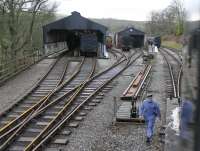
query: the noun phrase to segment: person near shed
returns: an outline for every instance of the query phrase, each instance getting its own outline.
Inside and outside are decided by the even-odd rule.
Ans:
[[[188,138],[189,138],[188,134],[189,132],[188,127],[190,122],[191,122],[193,114],[193,106],[191,102],[188,97],[185,97],[182,101],[180,113],[180,137],[181,137],[183,141],[187,142]]]
[[[150,143],[151,140],[153,135],[154,126],[156,118],[157,117],[159,117],[160,121],[161,119],[160,109],[157,103],[153,100],[153,96],[152,94],[148,94],[146,99],[143,102],[140,108],[139,113],[140,118],[142,118],[143,117],[147,126],[146,129],[146,135],[147,137],[146,142],[149,143]]]

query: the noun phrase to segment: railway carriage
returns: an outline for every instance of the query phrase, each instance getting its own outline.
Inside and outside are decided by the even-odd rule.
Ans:
[[[97,56],[98,45],[98,41],[97,37],[95,33],[91,34],[84,34],[80,36],[80,55],[83,56]]]

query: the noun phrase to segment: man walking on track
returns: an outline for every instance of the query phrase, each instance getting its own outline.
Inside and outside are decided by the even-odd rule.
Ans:
[[[160,117],[158,118],[161,119],[160,109],[157,103],[152,99],[153,95],[152,94],[148,94],[146,99],[143,102],[140,108],[139,112],[140,118],[143,116],[146,124],[147,125],[146,132],[147,138],[146,142],[149,143],[150,143],[151,139],[152,139],[154,126],[156,118],[156,117]]]

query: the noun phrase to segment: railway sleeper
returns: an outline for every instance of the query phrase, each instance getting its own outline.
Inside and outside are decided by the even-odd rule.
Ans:
[[[68,127],[75,128],[77,128],[79,126],[79,122],[75,121],[77,122],[74,121],[72,123],[71,121],[68,125]]]

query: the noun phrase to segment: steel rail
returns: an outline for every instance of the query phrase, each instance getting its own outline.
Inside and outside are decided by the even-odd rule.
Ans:
[[[62,111],[62,114],[60,111],[60,115],[64,115],[65,117],[63,121],[63,118],[60,122],[56,121],[60,119],[60,117],[59,116],[52,121],[52,124],[47,126],[46,129],[41,132],[28,146],[25,150],[27,151],[30,150],[36,150],[40,147],[41,143],[45,143],[43,142],[48,138],[45,136],[50,136],[48,135],[49,133],[51,134],[60,128],[66,121],[67,120],[84,104],[93,96],[102,88],[108,83],[112,80],[117,76],[129,66],[131,65],[131,62],[128,66],[127,63],[125,67],[124,67],[116,74],[108,80],[96,90],[95,91],[95,92],[91,94],[80,104],[68,115],[65,115],[64,112],[73,100],[74,100],[81,90],[82,89],[86,86],[84,85],[82,85],[78,90],[76,93],[65,106]],[[132,63],[138,58],[142,55],[139,55],[136,59],[132,61]],[[53,123],[57,124],[55,127],[53,124]],[[40,146],[36,146],[37,144]],[[35,148],[34,148],[35,146],[37,147]]]
[[[180,54],[178,54],[178,52],[176,52],[177,50],[174,49],[174,48],[169,48],[169,47],[162,47],[161,49],[163,49],[166,50],[168,52],[170,51],[172,52],[178,56],[178,58],[175,57],[176,59],[178,59],[177,61],[181,64],[182,64],[182,58]],[[173,54],[171,54],[173,58]],[[176,51],[173,51],[173,49]],[[179,58],[179,59],[178,59]]]
[[[29,119],[34,112],[36,112],[44,106],[48,101],[50,97],[63,87],[67,84],[79,73],[81,66],[82,66],[85,59],[84,57],[79,65],[78,69],[74,72],[73,73],[69,79],[62,83],[61,82],[61,81],[64,77],[65,74],[63,73],[61,78],[59,82],[61,84],[57,84],[57,87],[46,96],[37,103],[27,110],[17,118],[12,121],[6,125],[8,126],[6,127],[5,127],[3,135],[1,132],[0,139],[1,143],[6,137],[15,130],[22,125],[22,123]],[[74,91],[74,90],[78,88],[76,86],[75,89],[74,89],[65,95],[69,94]],[[66,72],[66,69],[65,70]],[[9,128],[11,129],[8,129]]]
[[[136,75],[129,85],[123,93],[123,96],[127,94],[129,89],[131,88],[133,84],[141,73],[142,72],[137,73]]]
[[[182,61],[181,61],[168,51],[172,51],[169,49],[166,50],[165,48],[160,48],[167,53],[169,55],[180,65],[182,65]],[[178,55],[177,53],[176,55]],[[180,59],[180,56],[179,57]]]
[[[79,84],[79,85],[75,87],[75,88],[70,91],[66,93],[62,96],[54,100],[45,106],[41,109],[42,106],[39,108],[32,114],[26,119],[19,124],[17,128],[18,128],[3,144],[2,146],[1,144],[0,150],[2,150],[6,149],[9,144],[10,143],[15,140],[14,139],[18,134],[19,136],[19,134],[27,123],[33,118],[46,109],[51,105],[62,98],[71,93],[77,89],[78,89],[81,84]],[[75,73],[78,73],[80,70],[83,63],[85,59],[83,59],[78,69],[77,68],[77,72],[74,73],[67,81],[63,83],[61,87],[63,87],[63,85],[67,83],[74,78]],[[89,73],[88,78],[87,76],[86,81],[93,75],[95,70],[96,64],[96,58],[93,59],[93,64],[92,71],[93,72]],[[58,87],[57,89],[54,91],[58,91]],[[43,106],[44,104],[44,103],[43,101]],[[60,87],[59,88],[60,90]]]
[[[36,89],[47,76],[52,70],[53,69],[60,58],[60,56],[57,60],[56,58],[56,61],[53,62],[50,66],[50,67],[47,72],[43,75],[42,76],[42,77],[31,89],[28,93],[21,98],[20,99],[20,100],[15,103],[19,103],[26,97]],[[12,109],[14,105],[15,105],[17,104],[13,104],[13,105],[9,107],[9,108],[5,110],[0,114],[0,118],[6,114],[10,109],[11,111],[11,107]]]
[[[116,58],[116,62],[115,63],[119,62],[123,57],[124,57],[122,53],[119,52],[112,49],[110,49],[110,52],[113,53],[113,54]],[[119,57],[117,54],[117,53],[121,55]]]
[[[125,61],[125,60],[126,59],[122,60],[116,64],[114,64],[110,67],[109,67],[101,72],[94,76],[87,80],[89,81],[86,81],[86,84],[92,80],[93,80],[99,76],[100,76],[109,70],[111,70],[109,69],[113,66],[116,66],[121,63]],[[44,107],[39,111],[38,112],[35,116],[36,116],[42,113],[45,109],[45,108],[49,108],[47,107],[54,105],[56,102],[57,104],[59,100],[66,96],[66,94],[64,94],[64,95],[59,98],[58,98],[50,103]],[[76,87],[77,88],[73,90],[75,90],[79,88],[83,83],[82,83]]]
[[[116,53],[111,50],[108,50],[108,52],[110,52],[114,57],[115,58],[117,59],[118,57]]]
[[[183,71],[183,66],[181,66],[178,74],[177,85],[177,97],[180,98],[181,96],[181,82]]]
[[[136,104],[136,108],[138,109],[139,112],[139,107],[141,106],[142,102],[143,101],[145,96],[144,97],[145,90],[147,90],[151,82],[152,72],[150,72],[147,79],[145,83],[146,83],[144,88],[143,88],[140,93],[140,97],[139,101],[140,99],[139,103],[137,100]]]
[[[1,135],[2,135],[6,132],[8,132],[10,127],[15,124],[16,120],[21,120],[19,119],[24,118],[24,116],[26,117],[28,113],[30,113],[33,108],[31,108],[27,110],[18,117],[10,122],[0,129],[0,138],[1,140]],[[60,58],[56,60],[54,64],[52,65],[48,71],[41,79],[36,85],[32,91],[30,92],[25,96],[24,97],[24,98],[34,91],[41,83],[47,76],[52,70],[55,66],[57,62],[62,58],[60,56]],[[48,97],[53,90],[51,91],[47,94],[47,95],[40,99],[38,103],[41,101],[42,101]],[[63,73],[61,77],[62,79],[63,77],[62,78],[63,74],[65,73]],[[57,85],[61,82],[59,81]],[[66,69],[64,69],[64,71],[65,72]],[[20,102],[21,101],[17,102],[20,103]],[[67,67],[66,65],[65,68]]]
[[[33,118],[34,118],[43,112],[49,107],[59,102],[60,100],[61,99],[65,97],[67,97],[65,96],[73,92],[77,89],[83,84],[81,82],[81,84],[77,86],[72,90],[67,93],[66,93],[62,96],[49,103],[49,104],[42,108],[35,114],[29,119],[29,121]],[[100,73],[95,76],[94,76],[90,79],[93,79],[99,76],[105,72],[109,70],[109,68],[106,69]],[[119,64],[125,60],[121,60],[123,61],[118,62],[118,64]],[[117,66],[117,64],[113,65],[116,66]],[[86,81],[87,82],[90,80]]]
[[[112,48],[112,50],[120,54],[122,55],[120,56],[123,56],[127,61],[128,59],[128,58],[123,52],[118,49],[114,48]]]
[[[15,129],[17,129],[18,126],[19,128],[20,122],[19,120],[22,120],[22,122],[24,121],[36,111],[34,110],[32,110],[36,104],[38,107],[38,103],[40,103],[40,101],[34,105],[27,110],[18,117],[17,118],[13,120],[4,127],[2,129],[0,137],[0,142],[1,142],[8,137],[8,135],[12,133]],[[60,78],[55,87],[56,88],[62,83],[67,70],[68,64],[68,62],[67,62],[61,75]],[[45,96],[40,100],[42,101],[47,98],[49,98],[47,97],[53,93],[55,89],[52,90]],[[39,105],[38,109],[40,108],[42,104],[40,104],[40,107]]]
[[[166,57],[162,51],[161,52],[161,53],[163,56],[168,66],[170,75],[173,88],[174,96],[176,99],[177,95],[177,91],[175,83],[175,81],[172,69],[171,65],[168,61]]]
[[[181,96],[181,81],[183,70],[183,66],[182,62],[169,52],[170,51],[171,51],[168,47],[167,50],[165,48],[161,49],[163,50],[175,60],[180,66],[180,68],[178,72],[177,85],[177,97],[180,98]],[[180,56],[176,53],[175,54],[179,56],[180,59]]]
[[[77,94],[79,94],[83,87],[90,78],[91,78],[95,71],[96,65],[96,58],[95,61],[93,64],[93,66],[91,72],[89,74],[87,79],[81,83],[81,85],[72,96],[68,99],[67,104],[65,104],[65,106],[63,108],[56,116],[48,125],[38,136],[38,137],[36,137],[33,141],[37,140],[40,135],[42,133],[46,133],[44,132],[48,131],[49,127],[52,127],[55,123],[56,125],[57,119],[59,119],[63,114],[63,113],[75,98],[76,98]],[[30,147],[32,147],[28,145],[25,150],[29,150]]]
[[[141,90],[144,84],[144,83],[146,80],[152,68],[151,64],[150,66],[149,64],[145,69],[143,73],[145,73],[143,77],[142,81],[139,86],[134,96],[134,98],[137,98],[139,93],[140,93]]]

